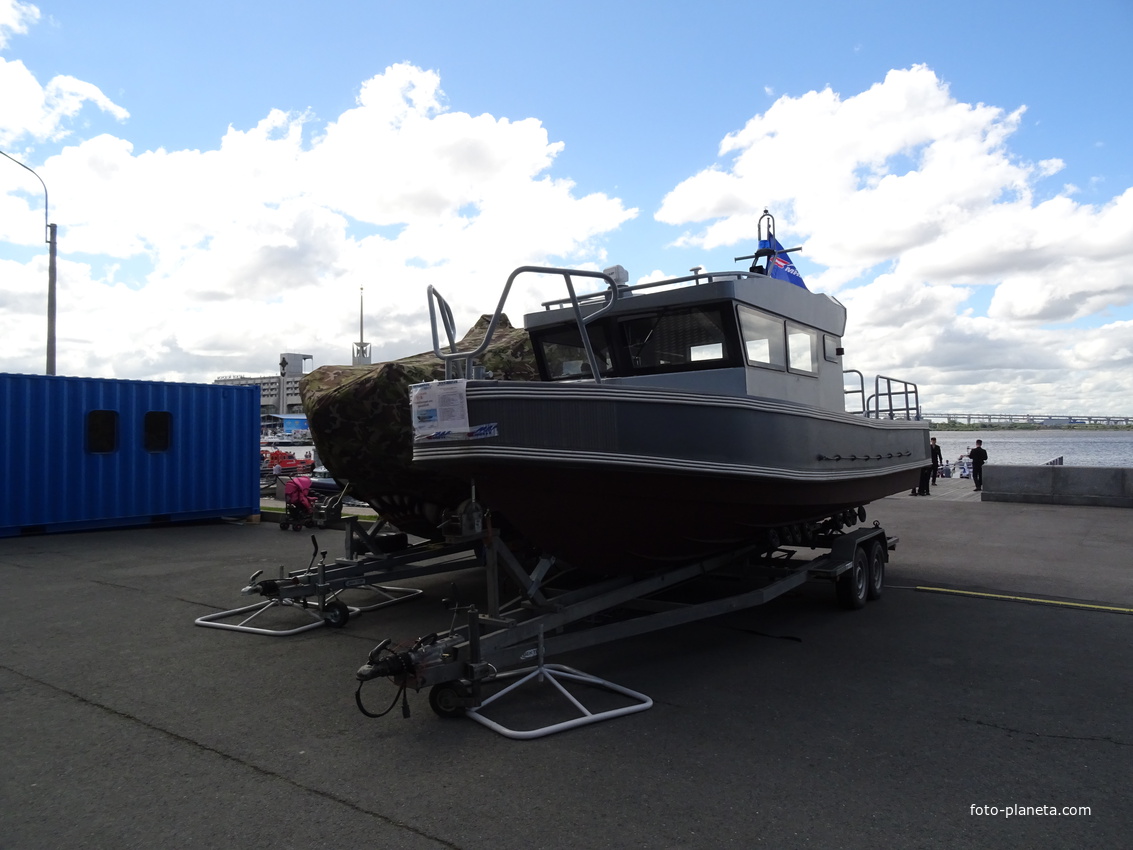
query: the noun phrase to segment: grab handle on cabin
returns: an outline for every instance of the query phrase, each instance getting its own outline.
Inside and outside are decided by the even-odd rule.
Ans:
[[[490,344],[512,286],[519,275],[526,273],[561,275],[564,279],[581,338],[595,382],[601,383],[600,369],[586,330],[587,325],[613,308],[618,298],[618,285],[606,272],[535,266],[523,266],[514,270],[508,278],[497,306],[480,345],[474,351],[462,352],[456,350],[455,327],[451,309],[442,295],[430,284],[427,289],[434,354],[444,362],[446,379],[452,378],[452,362],[463,359],[465,376],[471,376],[474,360],[486,351]],[[598,278],[609,285],[609,301],[585,319],[582,315],[571,276]],[[450,352],[441,352],[438,328],[438,312],[449,339]]]

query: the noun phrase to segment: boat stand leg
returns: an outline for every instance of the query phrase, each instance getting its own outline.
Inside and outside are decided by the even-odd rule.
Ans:
[[[536,666],[507,672],[496,677],[496,681],[515,678],[514,682],[482,701],[480,706],[466,710],[467,716],[484,726],[508,738],[520,740],[533,739],[646,710],[652,707],[653,699],[643,694],[563,665],[545,663],[544,655],[543,632],[540,628],[538,648],[538,662]],[[532,681],[541,684],[549,684],[578,712],[579,716],[563,721],[528,730],[513,729],[482,715],[484,709]],[[565,687],[563,681],[572,682],[613,692],[633,700],[631,704],[617,708],[593,712]]]
[[[322,627],[328,623],[328,609],[334,606],[332,614],[338,617],[354,617],[361,613],[374,611],[415,597],[423,593],[423,589],[373,584],[369,582],[316,595],[315,605],[305,604],[305,598],[275,597],[250,605],[200,617],[195,620],[195,624],[200,626],[272,636],[289,636]],[[294,627],[271,628],[249,625],[256,617],[276,607],[302,612],[314,620]],[[341,597],[347,591],[367,592],[378,596],[378,601],[367,604],[348,605]],[[245,614],[249,615],[236,623],[224,622]],[[320,579],[319,585],[323,586],[324,582]]]
[[[284,636],[297,634],[325,626],[324,615],[318,608],[300,605],[289,599],[269,599],[263,602],[200,617],[195,620],[195,625],[206,627],[272,636]],[[262,628],[248,624],[261,614],[275,607],[284,607],[304,612],[315,621],[291,628]],[[249,612],[253,612],[238,623],[223,622],[224,620],[239,616]]]
[[[321,563],[317,566],[315,592],[302,596],[270,595],[265,601],[200,617],[195,620],[195,625],[206,627],[270,636],[287,636],[301,633],[331,624],[341,626],[351,617],[360,613],[360,609],[349,606],[337,598],[342,590],[329,590],[325,578],[325,564]],[[264,627],[249,625],[254,619],[275,608],[283,608],[302,612],[313,620],[294,627]],[[252,583],[261,574],[257,571],[243,592],[248,593],[256,586]],[[249,615],[236,623],[225,621],[245,614]],[[307,604],[307,596],[314,596],[317,601],[314,606]],[[284,569],[280,566],[279,582],[284,582]]]
[[[369,529],[364,529],[358,517],[351,515],[343,516],[345,531],[344,559],[351,560],[366,553],[380,551],[375,536],[387,523],[384,519],[380,519],[371,525]]]
[[[522,595],[538,606],[544,607],[550,604],[542,589],[542,584],[555,561],[554,557],[543,555],[531,573],[527,573],[519,562],[505,545],[497,545],[494,539],[490,551],[497,556],[495,563],[496,575],[498,580],[499,568],[502,562],[503,570],[521,589]],[[499,604],[497,583],[497,596],[493,601],[498,609]],[[499,610],[490,612],[495,616],[499,615]]]
[[[348,591],[366,591],[379,596],[379,601],[365,605],[357,604],[350,608],[359,612],[369,612],[380,609],[422,594],[424,590],[417,588],[378,585],[366,583],[355,587],[345,588],[341,593]]]

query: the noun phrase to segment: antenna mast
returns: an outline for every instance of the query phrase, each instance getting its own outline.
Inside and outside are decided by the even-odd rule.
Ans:
[[[364,341],[364,337],[363,318],[364,320],[363,297],[364,289],[360,286],[359,327],[359,341],[354,346],[352,365],[371,365],[371,348],[370,344]]]

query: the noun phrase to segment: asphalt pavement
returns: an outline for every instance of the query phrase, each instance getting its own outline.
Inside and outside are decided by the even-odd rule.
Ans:
[[[1115,508],[981,503],[941,484],[930,498],[897,495],[869,506],[869,515],[901,539],[890,560],[884,597],[859,611],[841,611],[829,584],[813,582],[767,605],[553,659],[649,695],[655,704],[647,711],[533,741],[511,741],[466,719],[443,720],[430,711],[425,693],[410,695],[411,715],[368,719],[356,709],[354,673],[381,638],[409,639],[450,625],[441,597],[478,598],[483,574],[475,569],[408,581],[426,593],[399,605],[293,636],[271,637],[198,627],[196,618],[250,603],[239,591],[253,571],[305,568],[313,552],[309,533],[282,532],[275,523],[215,523],[0,539],[0,575],[11,592],[0,625],[4,651],[0,667],[0,846],[7,850],[51,848],[267,848],[358,847],[482,850],[549,848],[956,848],[1122,847],[1133,832],[1130,779],[1133,774],[1133,513]],[[384,708],[394,691],[379,681],[364,690],[370,708]],[[342,547],[341,532],[323,531],[318,544],[334,557]]]

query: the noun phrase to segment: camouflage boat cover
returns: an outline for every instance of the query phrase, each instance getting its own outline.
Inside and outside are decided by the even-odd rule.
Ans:
[[[300,393],[312,438],[322,462],[335,479],[349,483],[351,495],[366,502],[402,531],[426,538],[436,538],[444,509],[453,509],[470,496],[468,483],[457,478],[412,467],[412,427],[409,394],[410,384],[444,379],[444,364],[432,351],[385,363],[363,366],[323,366],[301,378]],[[525,329],[512,327],[506,316],[501,316],[490,345],[478,361],[497,380],[539,380],[530,339]],[[491,317],[484,314],[457,345],[459,350],[474,350],[482,341]]]

